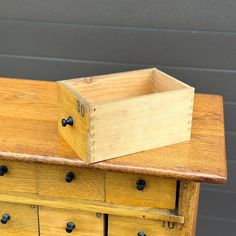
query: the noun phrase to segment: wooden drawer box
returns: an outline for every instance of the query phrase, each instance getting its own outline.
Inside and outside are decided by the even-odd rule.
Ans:
[[[165,222],[161,221],[149,220],[135,218],[127,217],[113,216],[109,215],[108,222],[108,235],[111,236],[119,236],[123,235],[128,236],[175,236],[179,235],[180,227],[179,225],[171,222]]]
[[[3,236],[37,236],[39,235],[38,230],[38,218],[37,207],[35,206],[24,205],[18,204],[6,203],[0,202],[0,216],[1,220],[0,227],[0,235]]]
[[[36,166],[33,164],[23,162],[11,161],[0,160],[0,191],[3,192],[12,192],[10,191],[17,192],[35,193],[37,192],[36,185]]]
[[[130,205],[158,208],[175,209],[176,205],[176,196],[177,184],[176,180],[156,177],[150,176],[144,176],[140,175],[119,173],[107,172],[106,175],[106,201],[113,204]]]
[[[129,154],[189,140],[191,133],[192,114],[194,93],[194,88],[187,85],[158,70],[155,68],[115,74],[63,81],[58,83],[59,128],[59,132],[69,144],[85,162],[95,162]]]
[[[97,170],[90,170],[81,168],[71,167],[66,167],[54,165],[38,165],[38,191],[40,195],[57,197],[76,198],[90,200],[95,200],[104,201],[104,188],[105,190],[104,181],[104,172]]]
[[[82,212],[76,211],[56,209],[45,207],[40,207],[39,210],[40,232],[40,236],[50,236],[54,235],[59,236],[67,236],[69,232],[73,235],[90,236],[104,236],[104,218],[102,213],[98,215],[95,213]]]

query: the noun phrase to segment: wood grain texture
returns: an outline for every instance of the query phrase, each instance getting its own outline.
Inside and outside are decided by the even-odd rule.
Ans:
[[[40,232],[40,236],[50,236],[54,235],[61,236],[67,236],[68,234],[65,229],[68,222],[72,222],[75,224],[75,228],[71,234],[73,235],[90,236],[92,235],[97,236],[104,236],[104,227],[103,216],[101,213],[100,217],[96,217],[96,213],[92,213],[76,211],[57,209],[40,206],[39,209]]]
[[[195,236],[196,227],[197,213],[198,208],[199,196],[200,185],[199,183],[191,182],[181,182],[180,187],[179,205],[178,210],[178,214],[185,217],[185,222],[182,226],[180,235],[183,236]]]
[[[3,236],[17,236],[21,235],[28,236],[37,236],[39,235],[38,228],[38,218],[37,207],[35,206],[26,205],[9,203],[4,202],[0,202],[0,215],[2,218],[2,215],[6,213],[10,215],[10,220],[6,223],[8,224],[1,224],[0,231],[0,235]]]
[[[142,69],[144,70],[139,70],[127,72],[114,73],[105,75],[87,77],[83,78],[67,80],[63,81],[73,90],[85,98],[89,103],[93,104],[112,101],[120,99],[128,98],[136,96],[148,94],[152,93],[152,82],[151,84],[152,76],[152,71],[149,69]]]
[[[6,79],[0,78],[0,97],[1,101],[0,110],[0,158],[32,162],[51,163],[62,165],[76,166],[131,173],[153,175],[180,179],[214,183],[225,183],[227,177],[226,166],[223,105],[221,96],[196,94],[195,98],[192,129],[192,136],[190,141],[186,142],[135,154],[95,164],[85,164],[58,134],[57,125],[57,118],[56,83],[52,82],[29,81],[23,80]]]
[[[68,167],[64,167],[52,165],[40,165],[37,167],[38,173],[38,191],[39,195],[46,196],[64,197],[73,198],[86,199],[104,201],[105,197],[104,172],[99,170],[95,170],[89,171],[86,169],[82,168]],[[75,178],[69,183],[65,181],[65,177],[68,172],[74,172]]]
[[[135,153],[186,141],[190,139],[191,123],[191,110],[193,101],[191,97],[193,94],[192,90],[184,89],[172,91],[171,94],[165,93],[156,93],[146,97],[142,96],[122,101],[117,101],[107,104],[97,105],[96,108],[94,124],[95,128],[95,160],[100,161],[113,158],[111,157],[123,156],[128,154]],[[104,136],[104,127],[108,127],[109,128]]]
[[[159,177],[137,175],[120,173],[106,172],[105,178],[106,182],[106,201],[113,204],[133,205],[139,206],[159,208],[175,209],[176,203],[176,180],[172,179],[158,178]],[[137,190],[136,185],[136,181],[140,179],[145,180],[145,188],[141,191]]]
[[[0,160],[0,166],[6,166],[8,170],[8,171],[4,176],[0,176],[0,191],[6,191],[35,193],[37,192],[37,186],[36,177],[37,173],[36,170],[36,166],[30,163],[24,163],[17,161],[10,161]]]
[[[159,70],[155,68],[148,68],[150,69],[137,70],[78,79],[66,80],[59,83],[59,112],[67,110],[67,117],[71,115],[77,123],[78,117],[78,112],[74,112],[76,107],[75,103],[76,99],[68,99],[77,96],[78,101],[82,99],[88,104],[91,104],[94,108],[89,108],[89,128],[90,132],[82,132],[76,128],[84,125],[76,124],[71,127],[63,129],[59,123],[59,131],[68,143],[83,160],[85,153],[81,153],[85,145],[80,145],[82,136],[86,142],[89,150],[88,161],[92,163],[110,159],[117,157],[165,146],[190,140],[191,131],[194,89]],[[62,89],[62,82],[67,90]],[[60,102],[66,100],[70,102]]]
[[[13,203],[20,203],[25,204],[46,206],[54,208],[58,208],[63,209],[79,211],[98,212],[106,214],[132,217],[144,219],[158,220],[174,222],[178,223],[183,224],[185,220],[184,217],[177,215],[177,212],[175,210],[161,209],[150,207],[144,207],[121,205],[117,205],[111,204],[104,202],[98,201],[84,200],[68,198],[58,198],[54,197],[40,196],[37,194],[12,193],[7,193],[1,192],[0,195],[0,201],[3,201]]]
[[[73,92],[70,88],[66,88],[68,87],[62,83],[58,83],[58,95],[57,93],[58,101],[58,109],[59,113],[58,120],[58,129],[60,134],[74,149],[83,160],[86,161],[90,152],[90,146],[88,142],[90,138],[89,125],[90,108],[85,104],[83,102],[84,112],[83,118],[78,111],[78,102],[82,102]],[[68,125],[65,127],[62,126],[61,121],[62,119],[66,119],[71,116],[73,119],[73,126]]]
[[[139,219],[137,219],[129,217],[109,216],[108,219],[108,235],[111,236],[121,236],[119,235],[131,236],[138,235],[139,232],[143,232],[147,236],[175,236],[179,235],[180,227],[180,225],[176,224],[174,224],[174,228],[169,230],[168,226],[168,222],[158,221]]]

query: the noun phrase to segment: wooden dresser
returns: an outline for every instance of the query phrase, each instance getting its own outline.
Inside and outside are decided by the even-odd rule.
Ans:
[[[220,96],[195,94],[195,102],[193,116],[192,141],[177,144],[166,147],[122,157],[90,165],[81,161],[75,153],[58,134],[57,127],[57,100],[56,82],[46,82],[9,79],[0,78],[0,208],[0,236],[65,236],[69,234],[83,236],[173,236],[178,235],[185,236],[195,236],[196,216],[197,212],[200,182],[219,184],[225,183],[227,177],[225,151],[224,122],[222,100]]]

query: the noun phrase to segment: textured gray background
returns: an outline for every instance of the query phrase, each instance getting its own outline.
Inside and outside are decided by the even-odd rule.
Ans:
[[[235,236],[236,212],[236,72],[236,0],[207,0],[203,1],[185,0],[93,0],[0,0],[0,76],[35,79],[40,80],[58,80],[81,76],[93,75],[155,66],[182,80],[195,87],[197,92],[219,94],[224,96],[229,180],[227,186],[202,185],[197,232],[197,236]]]

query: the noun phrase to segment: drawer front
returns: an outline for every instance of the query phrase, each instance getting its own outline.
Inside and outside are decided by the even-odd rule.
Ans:
[[[104,218],[102,214],[98,215],[98,217],[96,213],[92,213],[75,211],[56,209],[45,207],[40,207],[39,210],[40,232],[40,236],[50,236],[54,235],[59,236],[65,236],[71,233],[72,235],[91,236],[91,235],[96,236],[104,236]]]
[[[97,170],[86,169],[71,167],[65,167],[49,165],[40,165],[38,171],[38,177],[39,179],[38,184],[39,184],[38,189],[40,195],[59,197],[77,198],[81,199],[94,200],[104,201],[104,172]]]
[[[175,236],[180,235],[180,226],[177,224],[160,221],[150,220],[146,220],[135,218],[128,217],[112,216],[109,215],[108,222],[108,235],[111,236],[119,236],[123,235],[128,236]]]
[[[176,180],[156,177],[128,174],[121,173],[107,172],[106,175],[106,201],[110,203],[116,204],[127,205],[132,205],[148,207],[164,208],[171,209],[175,209],[176,197],[176,192],[177,184]]]
[[[37,236],[39,235],[38,230],[38,220],[37,207],[35,206],[24,205],[18,204],[6,203],[0,202],[0,216],[1,220],[0,225],[0,235],[3,236],[20,236],[18,235],[27,236]]]
[[[87,149],[88,147],[89,127],[89,109],[86,105],[81,103],[71,90],[66,87],[63,83],[57,83],[58,87],[58,108],[59,114],[58,125],[58,129],[59,133],[65,140],[76,152],[84,161],[89,161],[88,158],[89,153]],[[62,120],[66,123],[62,124]]]
[[[36,165],[29,163],[20,162],[14,161],[8,161],[0,160],[0,189],[2,192],[6,192],[10,191],[17,192],[36,193],[37,192],[36,175]]]

